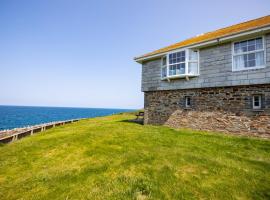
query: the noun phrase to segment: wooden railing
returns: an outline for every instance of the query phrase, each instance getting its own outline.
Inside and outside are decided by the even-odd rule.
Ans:
[[[78,121],[82,119],[74,119],[70,120],[62,121],[48,123],[34,126],[23,129],[20,132],[20,129],[16,132],[12,134],[8,134],[0,139],[0,143],[9,143],[20,139],[24,137],[32,135],[37,133],[40,132],[47,130],[54,127],[63,125],[68,124]]]

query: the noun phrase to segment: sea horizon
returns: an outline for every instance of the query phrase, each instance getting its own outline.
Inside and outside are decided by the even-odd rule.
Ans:
[[[57,121],[61,121],[73,119],[87,118],[91,118],[105,116],[119,113],[124,112],[133,111],[137,109],[110,108],[96,108],[74,107],[65,107],[43,106],[33,106],[11,105],[0,105],[0,130],[8,130],[16,128],[20,128],[46,123]]]
[[[57,108],[84,108],[89,109],[87,108],[94,109],[122,109],[127,110],[125,109],[132,110],[139,110],[143,108],[125,108],[109,107],[87,107],[81,106],[83,107],[77,106],[57,106],[41,105],[14,105],[10,104],[12,105],[5,104],[7,105],[3,104],[0,104],[0,108],[2,106],[19,107],[42,107]]]

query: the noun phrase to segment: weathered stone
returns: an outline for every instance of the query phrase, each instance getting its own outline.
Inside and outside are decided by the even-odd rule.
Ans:
[[[248,134],[261,135],[270,137],[270,84],[264,84],[260,85],[240,86],[226,87],[204,88],[198,89],[177,90],[155,91],[145,92],[145,124],[162,124],[178,128],[182,127],[187,128],[191,128],[201,130],[207,130],[236,133],[241,134]],[[252,109],[252,96],[255,94],[261,94],[263,101],[262,110],[256,111]],[[191,107],[187,109],[185,107],[185,97],[187,96],[191,97]]]

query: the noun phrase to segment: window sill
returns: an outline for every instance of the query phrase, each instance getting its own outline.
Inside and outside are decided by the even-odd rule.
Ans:
[[[247,68],[237,69],[232,69],[232,72],[246,71],[250,71],[260,69],[262,69],[266,67],[264,64],[264,66],[260,66]]]
[[[251,111],[256,112],[264,112],[264,110],[262,109],[254,109]]]
[[[196,74],[182,74],[180,75],[175,75],[166,77],[161,79],[161,80],[176,79],[186,78],[191,77],[196,77],[200,75],[198,74],[194,75]]]

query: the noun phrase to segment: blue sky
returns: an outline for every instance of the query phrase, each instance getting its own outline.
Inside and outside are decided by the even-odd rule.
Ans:
[[[244,21],[270,14],[270,0],[264,0],[229,0],[223,1],[213,0],[195,1],[165,0],[161,1],[157,0],[98,0],[94,1],[88,0],[0,0],[0,105],[68,106],[73,107],[143,108],[143,94],[140,90],[141,66],[133,61],[133,57],[182,40],[201,33],[210,31]]]

